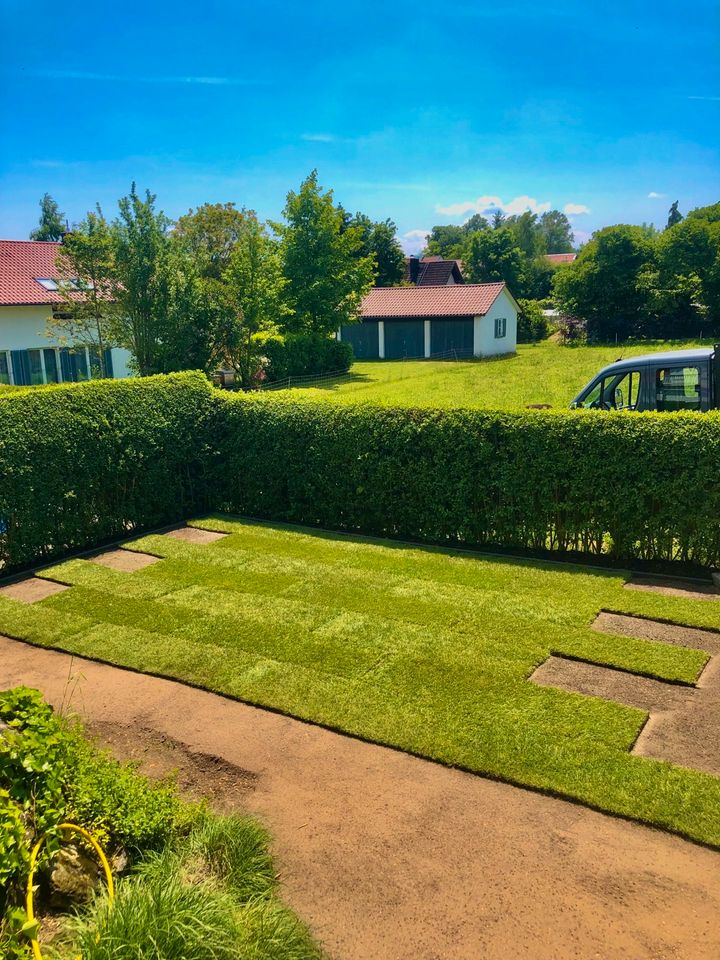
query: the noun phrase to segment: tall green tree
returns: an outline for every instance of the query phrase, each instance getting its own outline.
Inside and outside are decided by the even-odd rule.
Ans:
[[[462,229],[465,234],[469,234],[483,230],[489,229],[489,224],[486,218],[480,214],[478,212],[472,216],[462,225]]]
[[[571,224],[567,216],[559,210],[553,209],[542,214],[539,221],[539,230],[544,242],[545,252],[550,253],[568,253],[573,251],[574,236]]]
[[[374,276],[373,257],[359,255],[363,241],[360,230],[352,225],[344,230],[343,211],[334,205],[332,191],[323,191],[318,182],[317,171],[313,171],[302,184],[298,192],[289,192],[284,212],[285,222],[274,226],[280,237],[284,276],[287,282],[286,301],[291,312],[284,326],[294,332],[312,332],[328,335],[337,330],[340,325],[357,319],[362,299],[372,284]]]
[[[497,229],[504,226],[506,219],[505,215],[502,210],[496,209],[493,213],[491,223],[492,229]]]
[[[265,226],[253,215],[247,215],[245,224],[239,235],[223,278],[227,286],[229,311],[219,344],[219,348],[224,362],[234,369],[244,389],[250,389],[257,369],[259,349],[254,338],[257,333],[278,329],[288,311],[283,295],[288,282],[284,276],[278,243],[269,234]]]
[[[401,283],[405,275],[405,256],[397,238],[397,227],[391,219],[380,221],[374,221],[360,212],[345,220],[346,227],[354,227],[359,230],[362,241],[357,254],[359,258],[375,258],[375,272],[374,285],[379,286],[393,286]]]
[[[187,251],[196,261],[201,275],[213,279],[220,280],[228,266],[234,249],[246,225],[248,218],[254,216],[253,211],[237,210],[234,203],[206,203],[195,210],[191,210],[177,220],[173,232],[175,237],[180,240]]]
[[[631,335],[641,333],[642,321],[647,301],[647,294],[643,280],[647,270],[652,268],[655,258],[655,242],[638,226],[618,225],[599,230],[581,251],[576,261],[556,273],[554,279],[554,293],[558,306],[563,313],[577,318],[586,324],[588,338],[592,341],[624,340]]]
[[[61,212],[57,203],[49,193],[45,193],[40,201],[41,213],[38,227],[30,233],[30,239],[37,241],[60,241],[67,230],[67,225],[65,214]]]
[[[48,336],[64,345],[81,345],[90,347],[98,365],[98,372],[103,378],[107,375],[105,350],[114,345],[113,333],[115,309],[113,280],[115,273],[114,247],[109,226],[98,206],[97,213],[89,212],[84,220],[65,236],[56,261],[60,283],[59,290],[62,300],[46,323]]]
[[[526,258],[530,260],[547,252],[540,226],[538,215],[528,210],[520,214],[507,217],[505,221],[505,227],[511,229],[514,233],[519,247]]]
[[[668,229],[680,223],[683,219],[683,217],[679,210],[679,201],[675,200],[671,205],[668,214],[666,229]]]
[[[428,255],[440,256],[446,259],[459,259],[462,255],[462,251],[467,235],[462,226],[454,225],[436,225],[431,230],[424,253]]]
[[[687,215],[687,219],[693,219],[702,220],[709,223],[715,223],[720,222],[720,202],[691,210]]]
[[[117,342],[131,351],[139,374],[143,376],[158,372],[162,367],[162,345],[166,324],[165,316],[168,302],[168,258],[171,252],[168,233],[171,221],[155,207],[156,197],[147,190],[144,198],[139,196],[133,182],[129,195],[119,200],[119,215],[110,227],[114,248],[115,271],[112,280],[112,295],[116,305],[113,332]]]
[[[519,246],[514,231],[508,227],[502,227],[494,230],[480,231],[469,236],[463,250],[463,264],[465,276],[470,282],[479,283],[504,281],[513,295],[517,295],[522,283],[524,262],[522,251]]]

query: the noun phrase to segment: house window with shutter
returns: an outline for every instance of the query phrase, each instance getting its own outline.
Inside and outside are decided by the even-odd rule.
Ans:
[[[507,326],[507,322],[506,318],[495,318],[494,325],[495,323],[495,330],[494,334],[496,339],[504,338],[506,335]]]

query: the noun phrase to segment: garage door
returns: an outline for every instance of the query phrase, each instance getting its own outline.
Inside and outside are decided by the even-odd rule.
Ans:
[[[378,321],[368,321],[354,324],[344,325],[341,329],[341,340],[351,344],[356,359],[379,359]]]
[[[420,358],[424,357],[424,320],[393,320],[384,322],[385,340],[385,359]]]
[[[473,355],[473,319],[459,319],[441,320],[431,320],[431,352],[432,356],[454,355],[467,357]]]

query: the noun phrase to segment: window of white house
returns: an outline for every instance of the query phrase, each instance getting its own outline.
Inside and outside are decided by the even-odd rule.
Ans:
[[[40,385],[45,382],[44,378],[41,354],[41,350],[37,349],[32,349],[27,351],[29,361],[30,381],[30,385]]]
[[[49,278],[35,278],[38,283],[45,289],[49,291],[56,291],[58,288],[58,284],[56,280]]]
[[[0,384],[9,385],[10,383],[10,369],[8,353],[5,351],[0,351]]]
[[[49,291],[58,291],[64,287],[71,290],[80,290],[80,284],[78,280],[73,278],[62,279],[56,278],[35,278],[38,283],[45,289]],[[92,284],[83,284],[83,288],[92,289]]]
[[[494,336],[498,339],[506,337],[507,326],[507,322],[506,318],[495,318],[495,329]]]

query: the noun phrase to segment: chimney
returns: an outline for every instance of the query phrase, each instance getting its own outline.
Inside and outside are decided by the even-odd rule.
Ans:
[[[420,260],[418,256],[410,256],[408,259],[408,281],[411,283],[416,285],[420,270]]]

